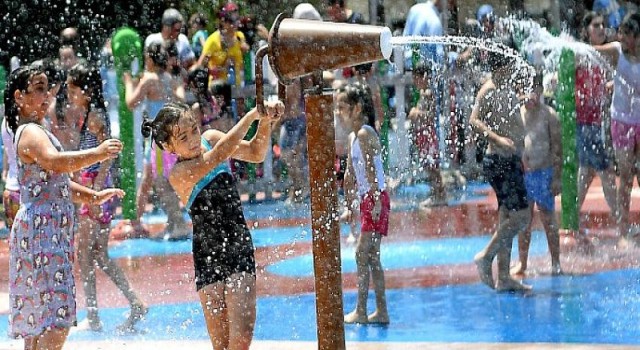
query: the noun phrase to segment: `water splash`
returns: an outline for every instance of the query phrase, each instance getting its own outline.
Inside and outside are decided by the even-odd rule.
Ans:
[[[435,44],[448,45],[460,47],[474,47],[483,50],[500,54],[513,60],[515,64],[515,68],[517,72],[524,72],[528,79],[528,83],[524,90],[531,91],[533,84],[533,79],[536,73],[535,68],[527,62],[523,56],[515,50],[501,43],[495,41],[463,36],[399,36],[391,39],[392,46],[403,46],[417,44]]]
[[[556,71],[559,65],[560,57],[563,49],[568,49],[573,51],[579,64],[599,67],[611,75],[615,74],[615,70],[607,60],[592,46],[586,43],[577,41],[569,34],[563,31],[560,35],[555,36],[537,22],[530,20],[517,19],[513,17],[500,18],[499,26],[506,31],[522,38],[521,51],[532,60],[536,64],[542,64],[546,72],[552,72]]]

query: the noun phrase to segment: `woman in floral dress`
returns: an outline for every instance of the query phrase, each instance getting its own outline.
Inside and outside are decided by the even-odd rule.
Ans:
[[[116,157],[123,147],[119,140],[107,140],[96,148],[75,152],[64,152],[58,140],[42,126],[49,99],[47,78],[42,68],[35,66],[23,66],[11,73],[5,92],[5,104],[7,123],[14,134],[21,198],[21,205],[13,224],[10,236],[10,254],[9,283],[11,312],[9,317],[11,337],[25,337],[25,349],[41,349],[56,350],[62,348],[71,326],[76,324],[75,282],[72,271],[74,255],[74,202],[102,203],[115,196],[123,196],[122,189],[108,189],[96,192],[71,181],[68,174],[95,163]]]

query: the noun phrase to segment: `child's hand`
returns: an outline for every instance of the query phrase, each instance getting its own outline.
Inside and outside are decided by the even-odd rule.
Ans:
[[[284,113],[284,108],[285,110],[284,104],[280,101],[271,101],[265,103],[266,115],[269,119],[274,120],[278,120]]]
[[[114,188],[108,188],[110,189],[105,189],[97,192],[94,196],[93,202],[92,204],[96,205],[100,205],[106,202],[112,198],[115,197],[121,198],[124,197],[125,193],[123,190]]]
[[[102,142],[97,148],[96,146],[96,151],[106,159],[112,158],[116,158],[122,150],[123,146],[122,142],[117,139],[109,139]]]

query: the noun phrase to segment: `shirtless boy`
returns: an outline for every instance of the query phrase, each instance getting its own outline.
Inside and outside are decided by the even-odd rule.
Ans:
[[[529,95],[520,109],[520,114],[525,128],[524,153],[522,158],[525,174],[525,183],[530,207],[531,217],[526,230],[518,237],[519,263],[511,270],[512,274],[523,276],[527,267],[528,254],[531,236],[531,229],[533,218],[533,207],[537,205],[542,223],[545,231],[552,264],[552,275],[558,275],[562,273],[559,257],[560,253],[558,228],[555,216],[555,197],[560,193],[561,185],[560,181],[562,168],[562,153],[560,135],[560,125],[555,110],[547,105],[541,100],[542,92],[542,75],[537,75],[534,81],[533,92]]]
[[[532,288],[512,278],[510,274],[510,261],[513,238],[524,230],[530,219],[530,214],[525,185],[522,161],[525,135],[524,125],[520,117],[518,100],[510,79],[512,72],[508,65],[512,62],[504,56],[490,52],[488,58],[492,71],[492,77],[482,86],[477,95],[470,119],[472,128],[488,140],[488,146],[483,161],[483,170],[485,178],[489,181],[496,194],[498,200],[499,222],[496,229],[487,246],[474,257],[481,281],[491,288],[501,291],[526,291]],[[498,258],[498,271],[497,282],[493,280],[492,263],[497,254]]]

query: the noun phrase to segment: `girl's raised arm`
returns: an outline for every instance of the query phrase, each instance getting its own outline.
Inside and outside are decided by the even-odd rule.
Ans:
[[[183,194],[190,194],[192,187],[202,178],[219,164],[232,156],[238,148],[240,143],[248,131],[253,121],[261,117],[256,108],[249,111],[227,134],[217,131],[209,131],[215,134],[214,138],[219,138],[212,149],[206,152],[200,157],[177,164],[172,171],[170,177],[170,183],[183,198]],[[269,119],[279,117],[285,107],[280,102],[265,104]]]

